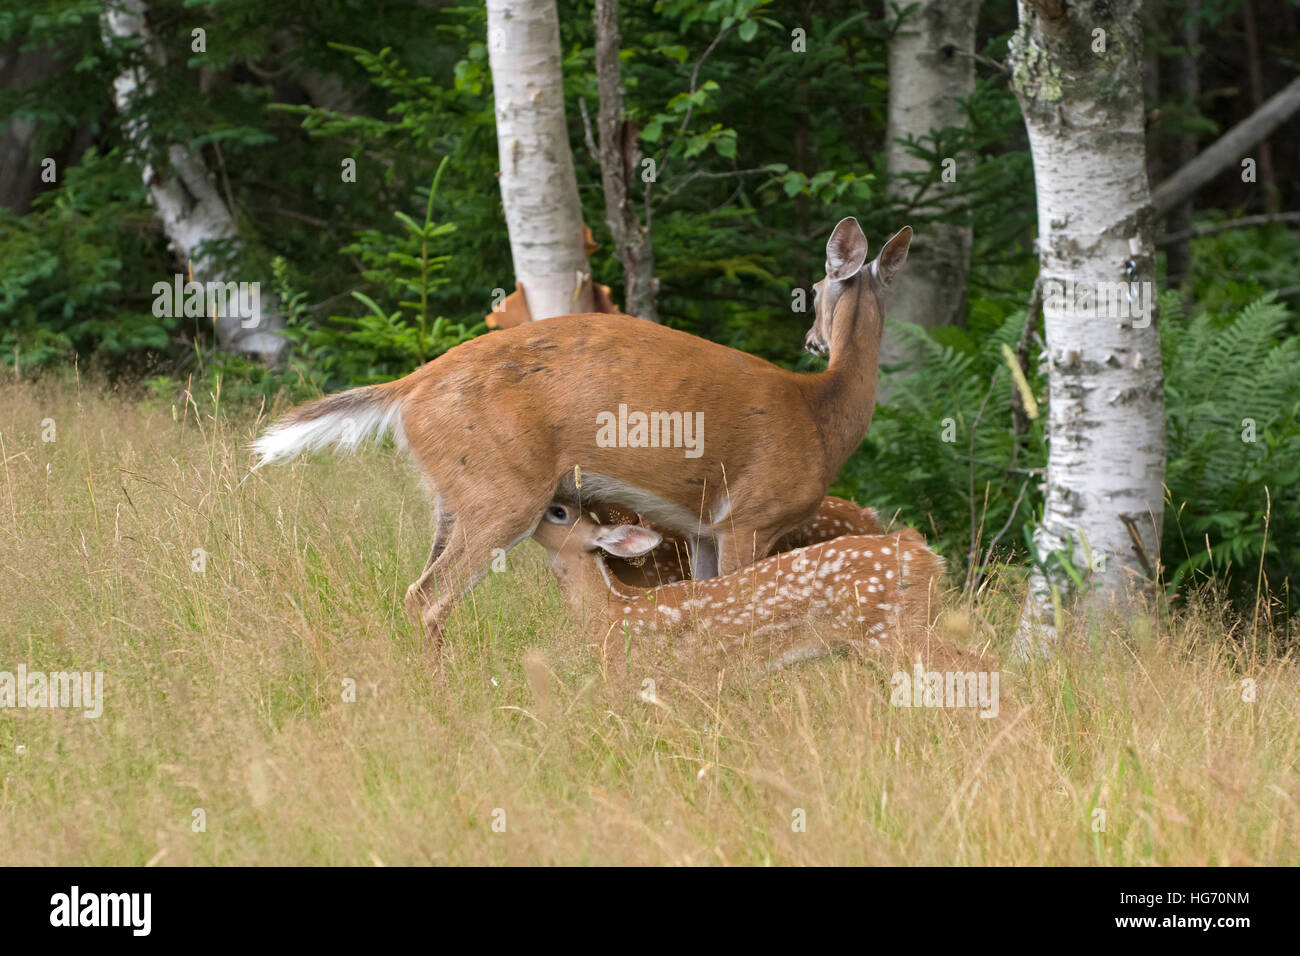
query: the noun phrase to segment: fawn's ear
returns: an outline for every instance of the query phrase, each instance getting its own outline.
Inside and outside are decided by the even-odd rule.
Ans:
[[[838,223],[828,241],[826,253],[826,273],[828,277],[837,280],[846,280],[857,274],[861,269],[865,261],[868,248],[867,239],[855,217],[846,217]]]
[[[648,553],[662,542],[661,534],[643,526],[625,524],[612,527],[602,527],[594,537],[594,543],[600,548],[612,555],[625,558],[634,558]]]
[[[904,226],[884,244],[876,259],[875,270],[880,281],[888,287],[906,262],[908,252],[913,236],[913,231],[910,226]]]

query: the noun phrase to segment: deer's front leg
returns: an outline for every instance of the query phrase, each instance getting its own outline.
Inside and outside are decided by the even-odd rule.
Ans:
[[[768,556],[783,530],[781,527],[744,526],[737,524],[717,533],[718,551],[718,575],[731,574]]]
[[[701,534],[691,536],[689,549],[690,567],[690,578],[697,580],[710,578],[719,575],[719,559],[718,538],[706,530]]]

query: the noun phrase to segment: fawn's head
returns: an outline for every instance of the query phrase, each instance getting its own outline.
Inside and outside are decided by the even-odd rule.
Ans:
[[[556,499],[548,506],[532,537],[549,552],[553,568],[565,580],[578,573],[583,560],[594,560],[597,551],[603,551],[621,558],[635,558],[650,552],[662,541],[661,535],[646,526],[625,524],[603,525],[583,513],[572,503]]]
[[[867,265],[868,242],[855,217],[847,217],[838,223],[828,241],[826,253],[826,277],[814,284],[814,301],[815,321],[805,340],[806,350],[824,356],[831,348],[833,331],[837,322],[850,323],[855,319],[851,312],[867,308],[873,310],[878,324],[883,322],[884,312],[883,298],[885,290],[905,263],[913,233],[910,226],[905,226],[886,242],[875,260]],[[837,321],[836,310],[842,301],[843,307]],[[866,302],[860,301],[862,296],[868,297]]]

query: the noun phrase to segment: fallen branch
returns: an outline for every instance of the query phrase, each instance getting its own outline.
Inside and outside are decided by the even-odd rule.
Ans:
[[[1159,246],[1171,245],[1189,239],[1213,235],[1236,229],[1251,228],[1278,222],[1300,222],[1300,211],[1283,213],[1254,215],[1200,227],[1194,227],[1167,234],[1158,241]]]
[[[1222,172],[1238,163],[1247,150],[1270,134],[1300,108],[1300,77],[1297,77],[1243,121],[1234,126],[1214,143],[1160,184],[1152,193],[1152,204],[1158,217],[1163,217]]]

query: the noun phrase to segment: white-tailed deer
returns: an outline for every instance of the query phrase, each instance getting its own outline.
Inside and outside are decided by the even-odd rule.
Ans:
[[[437,516],[432,550],[424,573],[407,591],[407,605],[440,648],[445,620],[457,600],[487,572],[495,549],[508,549],[530,536],[554,496],[616,502],[705,545],[694,549],[696,578],[731,572],[767,554],[781,537],[813,516],[836,473],[863,438],[873,415],[885,288],[906,261],[912,230],[904,226],[868,264],[866,240],[855,218],[838,223],[827,244],[826,277],[816,285],[815,320],[805,342],[810,350],[830,353],[827,372],[798,374],[742,352],[660,325],[629,317],[598,314],[567,316],[527,323],[465,342],[398,381],[338,393],[296,408],[273,424],[254,444],[263,465],[331,445],[348,452],[388,428],[411,454],[435,501]],[[692,441],[682,435],[686,420],[696,424]]]
[[[642,525],[601,525],[562,499],[548,505],[533,537],[547,550],[573,618],[596,645],[618,651],[628,638],[697,632],[723,647],[735,646],[751,636],[812,626],[834,634],[845,643],[866,649],[923,630],[937,612],[943,560],[931,551],[920,534],[910,528],[883,535],[846,535],[769,557],[731,574],[644,589],[625,585],[610,573],[601,552],[629,559],[649,552],[661,542],[658,533]]]
[[[605,562],[610,571],[622,582],[635,587],[650,588],[691,578],[689,555],[691,545],[687,538],[665,528],[648,523],[639,515],[619,506],[600,503],[589,510],[600,525],[631,524],[645,525],[662,536],[662,542],[649,552],[637,558],[621,558],[606,554]],[[827,495],[815,516],[781,538],[773,548],[773,553],[780,553],[846,535],[879,535],[885,532],[875,509],[862,507],[849,500]]]

